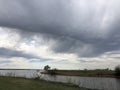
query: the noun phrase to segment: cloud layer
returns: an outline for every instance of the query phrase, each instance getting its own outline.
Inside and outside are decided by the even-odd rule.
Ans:
[[[54,52],[56,54],[73,54],[78,55],[78,57],[86,58],[98,57],[103,55],[109,52],[118,51],[120,50],[120,29],[119,31],[120,25],[120,13],[119,9],[120,7],[119,5],[120,1],[118,0],[106,0],[96,0],[92,1],[86,0],[28,0],[30,1],[22,0],[12,0],[12,2],[8,0],[0,0],[0,26],[2,27],[6,27],[11,29],[11,33],[16,32],[10,28],[15,28],[19,34],[21,39],[18,45],[22,42],[28,43],[29,45],[31,41],[36,42],[32,45],[39,45],[41,41],[40,40],[44,41],[45,42],[41,44],[48,44],[49,50]],[[4,48],[0,48],[1,57],[5,56],[12,57],[12,56],[28,58],[32,58],[36,57],[36,56],[22,52],[17,51]],[[10,51],[11,54],[9,54]]]
[[[21,51],[18,51],[5,48],[0,48],[0,57],[10,58],[17,57],[21,57],[29,59],[39,59],[39,57],[34,55],[25,53]]]

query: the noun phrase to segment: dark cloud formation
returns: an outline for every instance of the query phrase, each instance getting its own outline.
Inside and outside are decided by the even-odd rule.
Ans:
[[[27,32],[26,36],[28,32],[41,33],[42,33],[45,38],[50,39],[48,38],[55,40],[56,42],[51,48],[54,52],[59,53],[74,53],[80,56],[85,57],[93,57],[115,50],[119,50],[120,48],[120,35],[119,27],[120,21],[119,14],[120,16],[119,7],[119,1],[117,0],[110,0],[109,2],[106,0],[96,0],[92,1],[86,0],[12,0],[12,2],[8,0],[0,0],[0,26],[2,26],[12,28],[16,28],[20,30],[22,31],[20,32]]]
[[[17,57],[21,57],[29,59],[39,59],[39,57],[34,55],[25,53],[21,51],[18,51],[6,48],[0,48],[0,57],[8,58]]]

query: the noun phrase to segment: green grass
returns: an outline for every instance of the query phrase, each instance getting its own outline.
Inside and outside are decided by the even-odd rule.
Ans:
[[[75,86],[71,86],[67,84],[58,83],[43,81],[45,80],[36,80],[32,79],[18,78],[6,77],[2,77],[1,75],[0,80],[0,90],[92,90],[90,89],[86,89]]]

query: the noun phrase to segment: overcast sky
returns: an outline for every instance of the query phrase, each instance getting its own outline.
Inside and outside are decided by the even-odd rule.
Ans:
[[[120,0],[0,0],[0,68],[29,68],[33,69],[38,68],[42,69],[45,65],[49,65],[53,68],[64,69],[85,69],[83,68],[92,69],[99,69],[108,68],[112,69],[120,63],[120,4]]]

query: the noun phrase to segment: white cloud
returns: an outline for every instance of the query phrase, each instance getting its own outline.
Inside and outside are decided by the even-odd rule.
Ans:
[[[20,35],[17,33],[15,29],[8,29],[10,28],[0,27],[0,47],[5,47],[15,49],[17,45],[18,44],[19,44],[20,39]],[[12,32],[10,31],[12,30]]]

